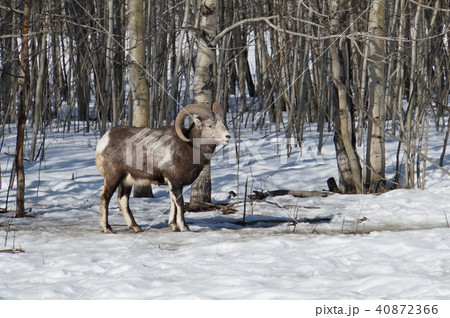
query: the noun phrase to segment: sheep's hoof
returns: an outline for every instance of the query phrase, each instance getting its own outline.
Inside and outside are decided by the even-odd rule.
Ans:
[[[179,229],[176,223],[174,222],[170,223],[169,222],[169,226],[173,232],[175,232],[179,231]]]
[[[186,225],[185,225],[179,229],[181,230],[179,231],[184,232],[189,232],[190,230],[190,228]]]
[[[102,226],[101,228],[102,228],[104,233],[109,234],[115,234],[115,231],[111,228],[112,227],[108,225],[105,227]]]
[[[136,233],[142,232],[142,228],[138,225],[134,225],[136,226],[131,226],[130,229],[134,230],[135,234]]]
[[[186,224],[182,226],[181,227],[174,223],[172,223],[168,225],[170,226],[170,227],[173,232],[186,232],[190,231],[189,227]]]

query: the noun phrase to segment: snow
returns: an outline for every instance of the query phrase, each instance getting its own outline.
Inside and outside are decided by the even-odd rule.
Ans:
[[[290,195],[268,198],[264,201],[246,202],[246,225],[242,224],[244,203],[236,204],[237,214],[225,215],[219,211],[185,214],[191,232],[172,233],[167,226],[170,201],[166,186],[154,187],[155,198],[131,198],[131,206],[136,220],[146,231],[136,234],[127,229],[116,200],[112,200],[110,221],[117,234],[103,234],[99,227],[99,199],[103,182],[95,166],[94,152],[100,133],[63,133],[55,128],[47,135],[44,161],[26,162],[26,208],[31,208],[30,218],[14,219],[5,213],[0,213],[0,249],[23,248],[25,253],[0,253],[0,299],[16,300],[47,299],[136,299],[169,300],[216,299],[228,300],[303,299],[406,299],[450,299],[450,237],[449,220],[450,176],[427,164],[426,189],[398,189],[379,195],[333,195],[326,197],[296,198]],[[317,154],[317,138],[312,127],[308,127],[303,148],[294,147],[290,156],[286,156],[285,140],[280,136],[247,130],[240,139],[219,150],[212,163],[213,201],[235,202],[244,200],[245,183],[248,178],[248,193],[280,189],[309,190],[324,190],[329,176],[338,179],[332,135],[327,134],[321,155]],[[0,207],[5,208],[12,158],[1,154],[2,177]],[[443,133],[430,131],[428,156],[438,162],[443,143]],[[6,133],[2,152],[14,153],[15,133]],[[397,143],[392,141],[387,147],[388,168],[394,165]],[[14,210],[14,189],[9,194],[8,209]],[[450,171],[450,155],[446,154],[444,168]],[[230,191],[236,192],[239,197],[227,199]],[[235,148],[240,148],[240,161],[235,156]],[[185,190],[185,200],[189,201],[189,186]],[[312,219],[323,221],[307,223]]]

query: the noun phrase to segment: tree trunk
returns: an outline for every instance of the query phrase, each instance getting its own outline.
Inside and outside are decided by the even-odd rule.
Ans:
[[[366,188],[373,193],[379,192],[385,190],[385,135],[384,131],[386,118],[385,89],[386,80],[385,75],[384,59],[385,55],[385,41],[376,36],[384,36],[385,22],[385,12],[386,0],[375,0],[372,4],[369,19],[368,33],[375,36],[370,38],[369,43],[369,52],[368,56],[370,59],[369,68],[369,111],[371,115],[369,119],[367,149],[367,156],[368,162],[366,174]]]
[[[40,38],[39,49],[40,47],[38,68],[39,68],[37,81],[36,86],[36,92],[33,123],[33,130],[32,137],[31,148],[29,156],[30,160],[35,160],[36,149],[37,143],[37,138],[42,121],[42,116],[44,108],[45,103],[44,92],[46,91],[44,88],[45,84],[44,81],[48,78],[47,73],[47,38],[48,34],[46,32],[42,32],[41,39]],[[48,2],[44,3],[44,8],[45,20],[44,25],[40,28],[43,30],[47,27],[48,23],[48,15],[45,14]]]
[[[177,107],[177,101],[176,99],[178,87],[178,74],[183,55],[183,48],[186,32],[185,28],[187,28],[188,24],[189,14],[190,8],[190,2],[186,1],[184,9],[185,10],[182,23],[182,29],[180,32],[177,48],[176,52],[177,52],[176,56],[175,65],[173,66],[172,81],[170,92],[168,109],[175,114]]]
[[[146,127],[148,124],[149,96],[144,65],[146,60],[145,56],[144,33],[145,28],[144,21],[144,9],[142,0],[128,0],[128,7],[129,9],[127,26],[129,35],[130,58],[129,65],[129,79],[132,96],[132,125],[138,127]],[[134,197],[153,197],[151,186],[135,186]]]
[[[338,114],[335,119],[335,144],[338,157],[337,163],[340,174],[340,187],[342,192],[363,193],[362,176],[361,166],[359,160],[356,150],[354,134],[354,121],[351,109],[351,100],[349,101],[349,59],[348,45],[345,40],[339,43],[339,40],[333,42],[330,48],[332,60],[332,71],[333,81],[337,90],[338,110]],[[341,21],[344,21],[342,15],[344,11],[337,1],[333,0],[331,6],[334,16],[331,22],[331,29],[334,34],[339,34],[340,31]],[[350,167],[350,173],[347,172]]]
[[[146,61],[145,56],[145,46],[143,41],[145,28],[144,23],[144,15],[143,0],[128,0],[128,5],[129,9],[128,18],[129,48],[130,47],[129,55],[130,59],[129,63],[129,78],[132,95],[132,106],[133,110],[132,125],[138,127],[146,127],[148,123],[148,101],[149,97],[148,90],[148,84],[146,80],[144,65]]]
[[[20,69],[19,88],[18,115],[17,133],[16,154],[16,159],[15,166],[16,164],[17,184],[16,207],[16,217],[26,217],[25,206],[25,174],[23,162],[24,160],[24,143],[27,112],[26,101],[29,82],[28,65],[28,38],[30,19],[31,0],[24,0],[24,7],[21,44],[22,44],[20,62]]]
[[[106,41],[106,57],[105,61],[106,67],[106,81],[104,84],[104,94],[105,106],[104,104],[101,110],[100,123],[100,132],[102,136],[106,131],[107,122],[109,117],[111,118],[112,126],[117,126],[119,121],[119,114],[117,92],[116,88],[117,88],[114,60],[114,56],[115,44],[113,34],[115,33],[114,24],[116,19],[115,16],[116,9],[114,0],[108,0],[108,10],[107,8],[108,16],[108,35]],[[107,109],[108,106],[113,109]]]
[[[202,104],[210,108],[213,102],[213,97],[215,85],[213,71],[216,58],[215,48],[208,45],[217,33],[218,20],[217,7],[217,0],[203,0],[201,8],[201,20],[200,25],[202,32],[198,40],[198,49],[194,80],[194,103]],[[190,203],[201,202],[211,202],[211,168],[209,163],[202,171],[199,176],[194,182],[191,187],[191,196]]]
[[[89,118],[90,89],[91,77],[91,66],[90,51],[91,29],[77,25],[74,29],[74,36],[76,44],[76,68],[74,71],[76,78],[76,95],[78,110],[78,120],[87,122]],[[86,3],[87,8],[82,8],[79,3],[72,3],[72,10],[70,13],[76,17],[78,23],[83,24],[88,24],[89,17],[86,14],[85,10],[90,11],[93,4]]]

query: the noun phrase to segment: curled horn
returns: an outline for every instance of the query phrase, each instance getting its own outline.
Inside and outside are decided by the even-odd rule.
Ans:
[[[190,104],[181,109],[176,118],[174,126],[177,134],[180,139],[186,142],[190,142],[190,139],[186,138],[183,133],[182,128],[184,121],[185,118],[190,115],[197,115],[203,118],[204,119],[212,116],[212,112],[206,106],[199,104]]]
[[[212,107],[213,112],[214,112],[219,115],[222,119],[225,118],[224,114],[225,114],[223,105],[219,103],[214,103]]]

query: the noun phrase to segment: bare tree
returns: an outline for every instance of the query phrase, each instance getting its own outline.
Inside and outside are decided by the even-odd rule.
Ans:
[[[145,67],[146,57],[145,51],[144,36],[145,25],[144,24],[144,8],[142,0],[128,0],[128,19],[127,28],[129,35],[129,66],[128,66],[130,86],[132,98],[132,125],[138,127],[145,127],[148,125],[149,108],[149,98],[148,83],[146,79]],[[136,186],[133,194],[137,197],[153,197],[151,186]]]
[[[18,103],[18,118],[17,129],[16,156],[15,165],[17,177],[16,211],[16,217],[26,217],[25,204],[25,176],[24,163],[24,144],[27,115],[27,111],[29,84],[29,60],[28,36],[30,24],[31,0],[25,0],[23,10],[23,21],[21,35],[21,39],[20,74],[18,90],[18,94],[19,98]]]
[[[200,24],[201,32],[199,32],[199,36],[197,44],[198,48],[195,72],[194,81],[194,103],[205,105],[205,107],[212,107],[215,86],[214,77],[214,66],[216,62],[216,55],[215,48],[211,47],[210,43],[214,38],[217,33],[218,18],[217,9],[217,0],[202,0],[201,11],[201,20]],[[204,168],[195,182],[191,186],[191,198],[190,203],[201,202],[211,202],[211,167],[209,163]]]
[[[335,130],[334,141],[335,143],[340,180],[340,187],[342,192],[359,193],[363,193],[362,174],[359,158],[356,150],[355,139],[353,106],[350,96],[350,80],[349,75],[350,55],[348,41],[338,39],[332,43],[330,48],[332,60],[332,78],[337,90],[337,109],[335,123]],[[339,36],[342,34],[342,22],[346,19],[345,15],[349,8],[345,6],[338,1],[331,0],[331,12],[333,16],[331,22],[331,32]]]
[[[128,0],[128,27],[127,27],[129,35],[129,66],[128,66],[130,85],[132,97],[132,125],[138,127],[145,127],[148,123],[148,103],[149,97],[148,88],[148,84],[146,80],[145,68],[146,56],[145,52],[144,35],[145,26],[144,25],[144,9],[142,0]]]
[[[386,120],[385,87],[386,82],[385,61],[385,42],[382,38],[385,34],[386,23],[385,22],[385,16],[386,0],[374,0],[372,3],[369,16],[368,31],[370,37],[368,46],[369,70],[369,108],[370,118],[368,119],[367,152],[366,188],[371,192],[381,192],[385,187],[385,124]]]
[[[45,78],[48,76],[47,71],[48,70],[47,63],[47,38],[48,34],[44,30],[48,25],[48,14],[47,14],[49,2],[45,2],[41,8],[41,12],[44,17],[44,20],[39,28],[41,32],[37,45],[39,50],[37,68],[38,66],[38,71],[36,87],[36,93],[33,117],[33,129],[30,153],[28,157],[32,160],[35,160],[37,141],[38,134],[42,124],[43,119],[42,117],[46,102],[46,91],[45,87],[46,85]]]

